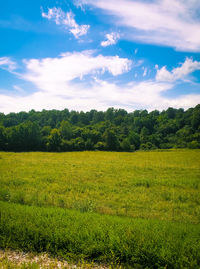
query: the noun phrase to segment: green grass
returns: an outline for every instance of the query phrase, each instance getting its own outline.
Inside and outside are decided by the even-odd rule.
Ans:
[[[81,213],[77,211],[54,208],[43,208],[6,203],[7,202],[0,202],[1,213],[0,232],[0,246],[4,248],[9,247],[14,249],[19,248],[28,251],[35,251],[40,252],[47,251],[52,254],[65,258],[70,258],[77,260],[81,258],[91,260],[102,262],[118,262],[123,263],[127,266],[135,267],[140,264],[144,268],[183,268],[198,268],[200,265],[200,225],[175,223],[166,221],[125,218],[114,216],[101,215],[94,213]]]
[[[113,215],[170,220],[193,223],[200,223],[200,150],[175,150],[174,151],[158,152],[145,152],[127,153],[105,152],[84,152],[62,153],[0,153],[0,200],[23,204],[42,206],[52,206],[79,210],[83,212],[87,211]]]
[[[133,153],[99,152],[45,153],[0,153],[0,247],[42,252],[47,251],[53,255],[75,259],[83,259],[107,262],[121,263],[132,268],[200,268],[200,150],[171,150],[167,151],[137,152]]]

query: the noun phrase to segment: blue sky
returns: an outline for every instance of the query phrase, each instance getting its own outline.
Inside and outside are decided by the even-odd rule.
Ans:
[[[105,110],[109,107],[122,108],[131,111],[136,109],[161,110],[172,107],[188,109],[200,103],[200,0],[194,0],[61,0],[28,0],[9,0],[1,2],[0,17],[0,112],[6,113],[23,111],[49,109],[63,109],[88,111],[92,109]]]

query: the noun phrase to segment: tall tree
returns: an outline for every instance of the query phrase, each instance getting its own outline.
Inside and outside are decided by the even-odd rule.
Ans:
[[[61,137],[60,133],[58,129],[54,128],[55,129],[52,129],[50,134],[48,138],[47,147],[49,151],[60,151],[61,149]]]
[[[119,143],[116,133],[115,134],[114,130],[107,129],[104,134],[103,136],[104,138],[107,150],[109,150],[114,151],[119,149]]]

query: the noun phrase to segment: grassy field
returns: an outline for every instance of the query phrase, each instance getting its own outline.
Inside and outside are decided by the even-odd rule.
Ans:
[[[30,251],[47,251],[51,254],[74,259],[81,258],[103,262],[123,263],[125,267],[136,268],[200,268],[200,195],[200,150],[171,150],[167,151],[137,152],[133,153],[99,152],[45,153],[0,153],[0,247],[8,247]]]

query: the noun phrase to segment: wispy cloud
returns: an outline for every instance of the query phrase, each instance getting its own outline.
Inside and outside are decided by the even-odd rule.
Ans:
[[[116,23],[119,26],[124,26],[128,28],[124,36],[128,39],[135,40],[146,43],[157,44],[174,47],[178,50],[185,51],[200,51],[200,20],[198,14],[200,6],[200,0],[160,0],[144,1],[118,0],[116,5],[116,0],[82,0],[82,4],[88,4],[103,10],[108,14],[112,16],[112,22]]]
[[[101,42],[101,46],[105,47],[116,44],[118,40],[120,37],[121,36],[117,33],[111,32],[113,33],[107,34],[106,35],[106,40]]]
[[[10,72],[11,72],[16,69],[16,65],[17,66],[15,62],[13,61],[8,57],[0,57],[0,68],[4,69]]]
[[[79,110],[88,111],[92,109],[105,110],[109,107],[122,108],[132,111],[136,109],[147,109],[150,111],[156,109],[162,110],[170,107],[179,108],[181,107],[186,109],[197,105],[200,98],[200,94],[192,94],[182,95],[174,99],[163,97],[163,93],[173,89],[173,84],[167,83],[161,83],[149,80],[149,81],[128,84],[122,87],[119,86],[115,83],[111,83],[97,79],[93,81],[93,83],[87,86],[83,83],[79,84],[65,84],[65,88],[60,92],[60,85],[54,86],[54,91],[47,91],[39,90],[36,92],[29,95],[23,96],[20,95],[10,96],[4,94],[0,94],[1,103],[0,104],[0,111],[7,113],[11,112],[28,111],[32,109],[40,110],[45,109],[62,109],[67,108],[71,110]]]
[[[148,69],[145,67],[143,67],[143,76],[144,78],[147,74]]]
[[[73,0],[73,4],[78,8],[81,8],[82,11],[85,11],[85,9],[83,4],[81,0]]]
[[[42,11],[42,17],[43,17],[49,20],[53,20],[57,25],[62,25],[69,30],[69,32],[73,34],[76,39],[77,39],[81,36],[86,35],[90,27],[90,25],[78,25],[74,18],[74,14],[71,11],[66,13],[60,8],[52,7],[54,8],[49,8],[47,13],[46,13]]]
[[[26,93],[24,89],[23,89],[19,86],[17,85],[13,85],[13,89],[15,89],[18,93],[23,94],[25,94]]]
[[[180,67],[174,68],[173,68],[171,72],[166,69],[166,66],[165,66],[160,69],[157,68],[156,80],[159,81],[164,81],[173,82],[177,80],[181,80],[185,79],[188,75],[197,70],[200,70],[200,62],[196,61],[192,61],[194,60],[191,58],[186,58],[185,62],[180,65]]]

